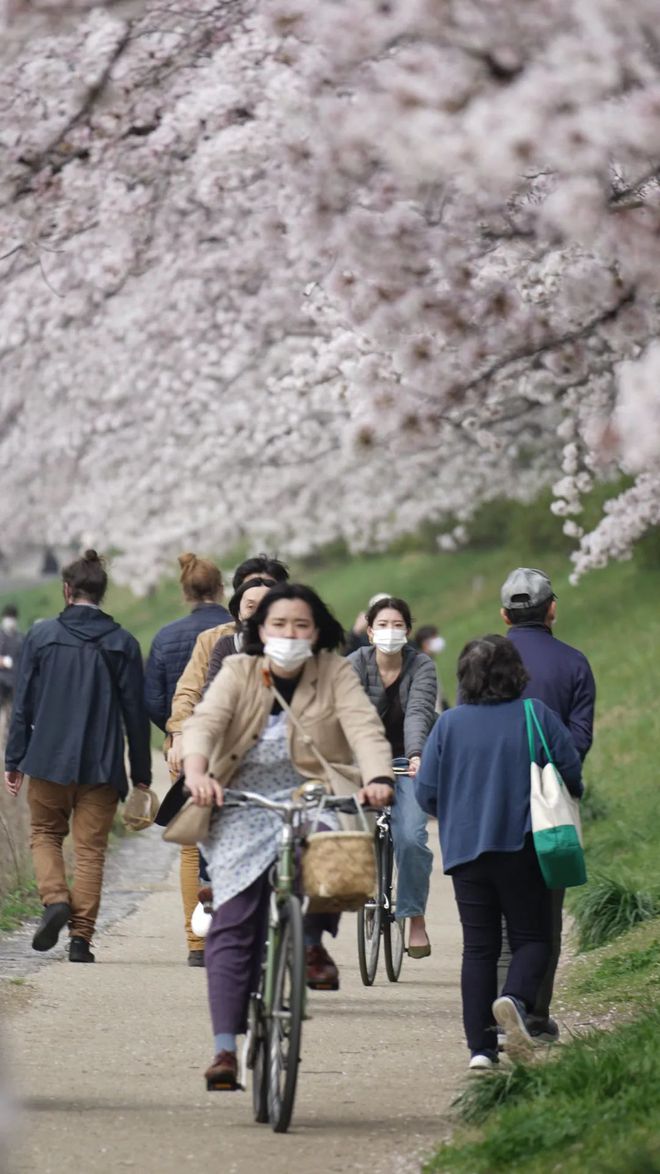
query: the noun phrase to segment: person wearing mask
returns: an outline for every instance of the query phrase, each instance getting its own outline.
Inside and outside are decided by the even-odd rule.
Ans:
[[[431,947],[424,920],[434,856],[428,846],[427,820],[415,797],[413,781],[426,740],[437,718],[436,705],[438,685],[435,667],[430,657],[412,647],[409,642],[412,624],[409,606],[403,599],[382,596],[373,603],[367,614],[368,647],[356,650],[348,659],[383,722],[393,758],[406,757],[410,761],[409,777],[399,777],[396,786],[396,801],[392,810],[391,823],[395,857],[398,871],[397,918],[409,920],[408,956],[419,959],[431,954]]]
[[[236,626],[234,631],[218,638],[210,658],[205,687],[207,689],[219,671],[225,659],[242,651],[245,637],[245,626],[248,620],[255,612],[261,601],[274,584],[272,580],[255,577],[247,580],[236,590],[228,605]]]
[[[367,632],[367,612],[373,605],[381,600],[389,597],[388,593],[377,593],[368,600],[367,611],[360,611],[356,617],[352,626],[345,639],[344,650],[344,654],[347,656],[361,647],[368,647],[370,642]]]
[[[365,801],[378,805],[392,800],[390,750],[378,718],[347,661],[334,651],[343,641],[343,630],[321,599],[307,586],[285,583],[272,587],[245,625],[244,653],[228,658],[184,727],[183,744],[186,785],[196,803],[216,807],[204,851],[212,878],[214,914],[206,943],[206,967],[216,1055],[205,1077],[226,1089],[237,1087],[236,1036],[245,1031],[249,994],[255,987],[263,952],[269,896],[269,873],[278,851],[282,824],[274,813],[251,807],[221,811],[225,787],[261,792],[276,801],[286,800],[305,779],[318,777],[319,763],[311,744],[332,764],[353,777],[355,789]],[[322,932],[336,933],[338,916],[325,913],[304,917],[308,985],[313,989],[338,989],[338,969],[322,943]],[[273,691],[273,685],[299,720],[306,734],[290,721]]]
[[[31,848],[36,880],[45,911],[32,940],[34,950],[45,951],[54,947],[65,924],[70,926],[69,961],[89,963],[96,961],[90,948],[99,908],[107,843],[117,805],[129,792],[123,752],[126,731],[132,786],[147,789],[151,782],[150,724],[145,706],[142,658],[137,640],[100,608],[109,582],[104,562],[92,549],[62,570],[65,607],[58,617],[35,624],[25,639],[16,685],[15,701],[5,756],[5,783],[10,793],[17,796],[26,774],[30,776],[28,795],[31,823]],[[72,887],[67,881],[62,845],[71,828],[75,852],[75,866]]]
[[[437,657],[446,649],[446,642],[439,632],[438,628],[433,625],[423,625],[416,630],[412,639],[413,645],[430,657]],[[438,673],[438,689],[437,712],[443,712],[451,706],[445,694],[439,672]]]
[[[4,744],[4,734],[9,721],[13,700],[16,675],[23,641],[23,637],[18,628],[18,608],[13,604],[7,604],[3,609],[0,624],[0,751]]]
[[[179,774],[182,768],[181,749],[181,734],[183,723],[193,711],[203,694],[207,678],[211,655],[218,640],[222,637],[235,634],[235,624],[233,620],[230,624],[223,624],[205,631],[197,638],[189,660],[178,681],[172,701],[171,712],[167,722],[167,731],[173,737],[168,753],[168,764],[173,774]],[[272,583],[288,581],[288,569],[283,563],[265,554],[248,558],[236,568],[232,582],[234,593],[246,581],[257,579]]]
[[[223,593],[222,573],[216,564],[193,553],[180,554],[178,561],[181,569],[180,580],[184,601],[191,607],[188,614],[162,627],[154,637],[148,657],[145,673],[145,704],[151,720],[164,733],[170,712],[176,684],[188,661],[198,635],[207,630],[232,621],[231,613],[219,602]],[[180,886],[188,951],[188,966],[204,966],[204,942],[191,929],[191,916],[196,905],[202,867],[197,846],[182,846],[180,857]],[[166,752],[169,748],[169,735],[166,741]]]
[[[506,1032],[508,1052],[525,1054],[534,1043],[528,1025],[551,954],[552,926],[552,893],[546,888],[535,852],[531,829],[530,796],[530,759],[523,700],[529,679],[514,643],[501,636],[489,636],[467,643],[458,661],[458,683],[463,703],[441,715],[428,739],[415,780],[416,796],[422,808],[438,820],[444,871],[451,876],[463,931],[461,985],[464,1026],[470,1055],[469,1068],[474,1071],[490,1070],[498,1061],[497,1024]],[[552,710],[536,697],[533,703],[555,765],[572,795],[582,796],[581,760],[566,728]],[[504,917],[512,956],[501,994],[498,998],[497,965],[501,947]],[[537,762],[545,761],[537,734]]]
[[[553,631],[557,616],[557,599],[548,576],[541,570],[521,566],[510,573],[501,588],[501,616],[508,628],[508,637],[519,653],[530,679],[522,696],[539,698],[559,717],[569,732],[581,760],[585,758],[592,744],[596,690],[594,678],[589,662],[583,653],[556,638]],[[538,992],[536,1004],[529,1018],[531,1034],[545,1042],[555,1042],[559,1036],[559,1028],[550,1011],[555,975],[561,951],[562,921],[564,890],[552,890],[553,929],[551,954],[547,970]],[[503,952],[502,970],[507,962],[506,950]]]

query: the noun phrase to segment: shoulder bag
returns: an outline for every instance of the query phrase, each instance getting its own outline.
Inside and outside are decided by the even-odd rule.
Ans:
[[[524,707],[530,759],[531,777],[530,805],[533,842],[545,884],[550,889],[561,889],[585,884],[587,879],[579,813],[579,801],[571,795],[553,763],[543,730],[530,699],[525,699]],[[547,761],[543,769],[536,761],[534,730],[538,733]]]

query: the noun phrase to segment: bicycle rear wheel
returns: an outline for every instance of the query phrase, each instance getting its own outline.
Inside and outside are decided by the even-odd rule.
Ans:
[[[377,970],[381,933],[383,922],[383,839],[377,834],[374,844],[377,870],[377,888],[373,898],[358,911],[357,922],[358,955],[360,972],[363,984],[368,987],[373,984]]]
[[[390,836],[384,849],[386,860],[384,871],[385,876],[384,891],[383,941],[386,972],[390,982],[397,982],[400,975],[404,952],[404,931],[405,921],[396,919],[398,875],[392,840]]]
[[[305,957],[302,914],[299,899],[290,895],[281,909],[280,939],[276,954],[272,1012],[268,1028],[268,1116],[274,1132],[286,1132],[290,1123],[295,1097],[300,1051],[305,992]]]

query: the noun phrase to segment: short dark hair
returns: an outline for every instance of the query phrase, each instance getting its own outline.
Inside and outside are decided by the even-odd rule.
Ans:
[[[549,608],[555,597],[556,596],[552,595],[541,603],[531,607],[525,608],[504,609],[506,615],[512,625],[514,626],[524,623],[543,623],[547,616]]]
[[[492,703],[513,700],[520,697],[530,678],[524,667],[521,657],[513,641],[500,635],[488,635],[467,643],[459,656],[457,674],[461,698],[466,704]]]
[[[440,630],[434,625],[426,625],[418,628],[413,637],[414,644],[420,649],[424,642],[438,635]]]
[[[244,560],[235,570],[232,581],[234,592],[242,585],[248,575],[262,575],[279,583],[287,581],[289,577],[289,571],[287,566],[279,560],[264,553]]]
[[[275,585],[261,601],[253,615],[246,621],[243,651],[250,655],[263,655],[263,644],[259,636],[259,628],[265,621],[272,605],[280,600],[302,600],[310,607],[315,625],[319,631],[319,636],[314,648],[314,652],[324,649],[333,650],[340,646],[344,639],[344,632],[341,625],[318,595],[307,585],[284,582]]]
[[[234,592],[227,605],[228,609],[235,620],[239,621],[240,606],[243,596],[249,589],[260,586],[268,586],[269,588],[275,585],[275,581],[271,578],[258,577],[254,577],[245,582]]]
[[[17,606],[14,604],[10,603],[5,605],[2,611],[2,617],[7,617],[18,618],[18,614],[19,614]]]
[[[368,626],[372,627],[375,620],[380,611],[389,608],[399,611],[403,618],[406,625],[407,630],[410,631],[413,623],[410,609],[408,604],[402,599],[395,597],[386,597],[376,601],[369,609],[366,616]]]

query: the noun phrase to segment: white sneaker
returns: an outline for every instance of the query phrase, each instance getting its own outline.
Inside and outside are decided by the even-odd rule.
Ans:
[[[523,1060],[528,1058],[534,1047],[534,1043],[527,1027],[526,1016],[523,1006],[518,1000],[511,996],[501,996],[493,1002],[492,1009],[496,1022],[506,1033],[506,1051],[509,1056]]]
[[[487,1055],[478,1053],[471,1057],[468,1067],[469,1071],[479,1073],[487,1072],[491,1071],[497,1067],[498,1062]]]

